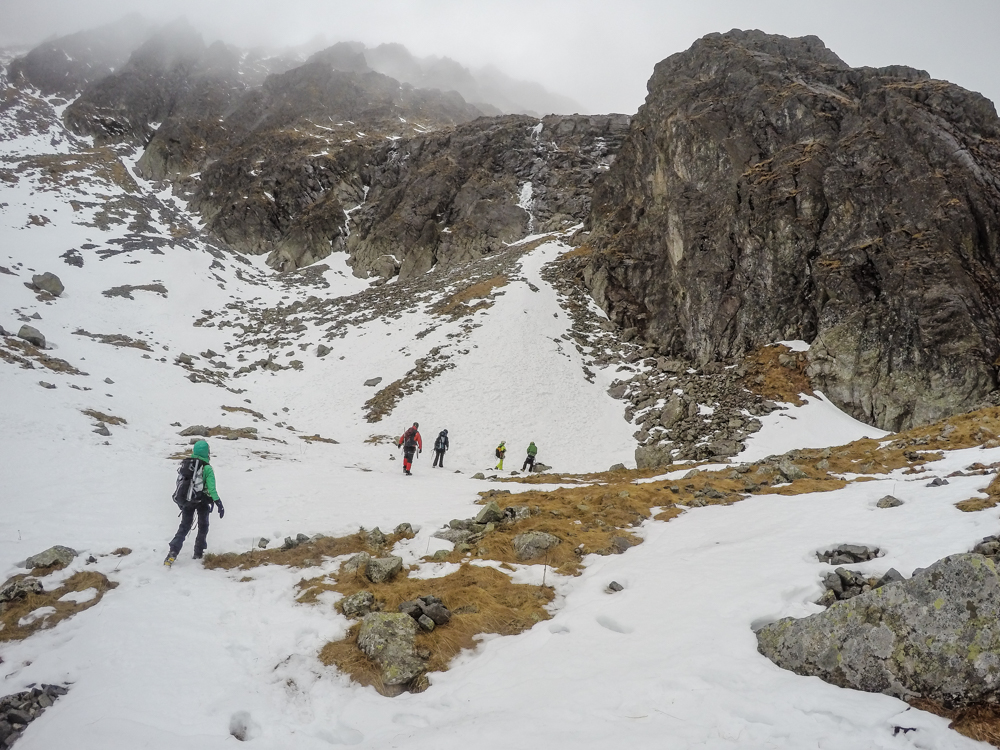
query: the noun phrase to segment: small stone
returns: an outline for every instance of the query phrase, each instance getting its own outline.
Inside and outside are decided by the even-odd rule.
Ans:
[[[365,381],[364,384],[365,386],[372,387],[377,386],[382,380],[381,376],[380,377],[372,378]]]
[[[316,357],[324,357],[332,351],[332,349],[325,345],[321,344],[317,346],[316,353]]]
[[[298,542],[294,539],[290,537],[286,537],[283,542],[282,549],[286,551],[293,549],[298,546]]]
[[[608,589],[613,592],[618,592],[623,590],[625,588],[621,584],[616,581],[611,581],[608,586]]]
[[[298,533],[296,536],[296,540],[297,544],[301,544],[311,542],[310,538],[306,535],[302,533]]]
[[[947,485],[949,484],[948,480],[943,478],[938,477],[929,483],[924,486],[929,487],[937,487]]]
[[[478,472],[471,476],[472,479],[485,480],[485,476],[482,472]]]
[[[376,527],[366,534],[366,542],[369,547],[375,548],[379,548],[385,545],[388,540],[378,527]]]
[[[622,554],[636,544],[636,543],[627,537],[619,536],[614,536],[611,541],[611,551],[615,554]]]
[[[405,523],[405,522],[398,525],[395,528],[393,533],[396,535],[408,535],[412,536],[414,532],[410,523]]]
[[[879,588],[888,584],[906,580],[900,573],[893,568],[890,568],[876,583],[872,588]]]
[[[33,345],[39,348],[44,349],[46,345],[46,340],[43,334],[34,327],[25,324],[21,326],[18,332],[17,337],[28,342]]]
[[[110,431],[107,426],[104,422],[99,422],[96,429],[91,431],[101,436],[108,437],[111,435]]]
[[[257,546],[262,549],[266,548],[270,542],[269,538],[260,537],[257,543]]]
[[[903,505],[903,501],[891,495],[886,495],[877,502],[877,508],[888,508],[897,507]]]
[[[425,614],[421,614],[419,618],[417,618],[417,622],[423,630],[428,632],[433,631],[436,626],[433,620]]]
[[[611,466],[608,470],[610,472],[624,471],[627,469],[623,463],[618,463]]]
[[[43,381],[39,381],[39,385],[44,388],[47,389],[54,389],[57,387],[53,384],[48,382]]]
[[[536,462],[531,469],[531,472],[536,473],[541,473],[549,471],[553,468],[552,467],[539,462]]]
[[[110,377],[108,377],[104,379],[104,382],[107,384],[114,384],[115,380],[114,382]]]
[[[449,550],[443,549],[435,551],[431,557],[432,560],[437,561],[443,560],[447,558],[450,554]]]

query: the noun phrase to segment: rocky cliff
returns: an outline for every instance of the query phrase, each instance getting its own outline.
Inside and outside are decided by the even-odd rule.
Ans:
[[[584,276],[595,298],[614,320],[672,352],[687,355],[701,363],[736,357],[749,350],[784,338],[811,342],[809,373],[815,385],[855,417],[892,431],[977,406],[997,387],[996,361],[1000,350],[1000,124],[992,104],[983,97],[908,67],[850,68],[814,37],[791,39],[751,31],[710,35],[657,65],[648,85],[649,92],[610,171],[597,182],[588,229],[594,254]]]
[[[182,21],[146,33],[127,56],[106,54],[86,59],[87,75],[65,73],[66,60],[84,44],[76,36],[57,39],[30,53],[10,66],[21,86],[40,86],[42,81],[62,80],[67,94],[79,94],[66,110],[64,120],[74,134],[92,136],[99,145],[125,143],[143,151],[136,167],[145,179],[172,182],[218,238],[240,251],[267,255],[271,266],[287,271],[313,263],[334,252],[347,251],[358,276],[408,277],[483,256],[531,233],[565,229],[587,218],[594,179],[609,167],[630,123],[628,116],[483,116],[496,108],[470,104],[458,92],[431,87],[433,83],[463,81],[471,88],[477,79],[451,60],[415,58],[396,44],[368,50],[358,43],[338,43],[302,61],[257,55],[219,43],[208,45],[194,29]],[[413,86],[374,70],[377,65],[425,86]]]

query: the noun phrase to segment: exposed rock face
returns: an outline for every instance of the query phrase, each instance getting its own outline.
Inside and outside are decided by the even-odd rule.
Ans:
[[[964,706],[995,699],[1000,683],[1000,577],[992,560],[976,554],[961,554],[942,559],[905,581],[887,584],[844,601],[835,602],[827,611],[799,620],[787,618],[761,629],[757,634],[759,651],[778,665],[802,675],[812,675],[839,686],[903,697],[924,697],[949,706]]]
[[[814,37],[788,39],[755,31],[710,35],[655,66],[647,97],[613,166],[595,185],[590,242],[598,250],[585,272],[594,298],[617,323],[699,363],[729,358],[780,339],[804,339],[811,344],[809,373],[815,385],[854,417],[893,431],[978,406],[997,385],[994,363],[1000,353],[1000,126],[992,103],[979,95],[905,67],[851,69]]]
[[[380,274],[384,267],[398,266],[400,279],[422,274],[437,264],[454,265],[478,258],[528,234],[564,229],[582,221],[588,215],[593,181],[610,164],[630,121],[625,115],[548,117],[540,121],[524,116],[482,118],[451,130],[436,132],[384,146],[373,157],[363,179],[371,188],[357,214],[352,216],[352,229],[347,245],[357,275]],[[379,263],[382,258],[392,258],[388,266]]]

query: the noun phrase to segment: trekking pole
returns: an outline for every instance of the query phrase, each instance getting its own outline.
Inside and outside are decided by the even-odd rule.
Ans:
[[[543,574],[543,578],[541,586],[543,588],[545,587],[546,577],[547,573],[548,559],[549,554],[547,551],[544,563]]]

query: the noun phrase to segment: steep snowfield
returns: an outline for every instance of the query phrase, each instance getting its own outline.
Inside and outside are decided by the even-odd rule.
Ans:
[[[971,748],[979,745],[946,729],[947,723],[890,698],[844,690],[780,670],[757,653],[751,623],[815,611],[823,571],[814,550],[845,541],[879,545],[887,555],[859,568],[876,574],[892,566],[906,574],[997,530],[992,514],[958,512],[952,504],[985,487],[989,477],[958,477],[940,489],[901,474],[814,495],[757,497],[726,507],[696,508],[669,523],[647,521],[639,531],[646,543],[615,557],[590,556],[579,578],[547,577],[557,590],[551,619],[518,636],[486,638],[476,652],[464,654],[423,693],[387,699],[320,664],[317,651],[349,626],[331,607],[294,603],[295,582],[337,568],[338,560],[304,572],[273,566],[254,569],[250,583],[191,561],[189,543],[172,571],[160,565],[177,520],[170,496],[176,464],[167,458],[189,444],[172,423],[257,427],[262,440],[210,440],[227,518],[212,520],[210,551],[245,550],[261,535],[276,539],[299,532],[336,535],[409,521],[419,533],[396,548],[408,564],[449,543],[429,538],[449,518],[469,516],[483,484],[468,477],[495,464],[491,449],[502,439],[508,442],[507,469],[519,468],[528,440],[538,443],[540,459],[564,471],[602,470],[619,461],[631,464],[634,443],[620,403],[605,393],[615,373],[598,370],[594,384],[583,378],[581,354],[560,338],[571,322],[539,270],[564,248],[545,244],[521,258],[519,272],[466,332],[417,303],[400,318],[382,317],[350,330],[324,359],[314,355],[323,330],[310,324],[302,340],[272,350],[276,362],[304,361],[303,370],[257,371],[221,387],[193,382],[173,358],[212,349],[236,369],[233,329],[192,323],[234,299],[272,306],[307,294],[330,298],[366,289],[337,255],[327,260],[329,288],[284,286],[261,265],[213,249],[195,235],[155,249],[149,238],[181,236],[196,223],[166,194],[103,175],[99,164],[84,170],[91,182],[51,184],[45,168],[19,160],[54,140],[62,151],[73,144],[66,135],[3,144],[0,166],[17,170],[17,182],[0,182],[0,266],[0,326],[14,331],[36,311],[51,352],[89,375],[69,375],[0,362],[0,581],[23,570],[21,560],[56,543],[84,553],[56,578],[95,567],[120,584],[96,606],[24,641],[0,644],[2,695],[38,682],[72,682],[72,690],[29,727],[17,748],[232,748],[231,717],[247,711],[251,743],[260,748],[514,747],[803,748]],[[879,435],[818,399],[766,418],[743,458]],[[453,365],[375,425],[365,421],[363,404],[374,392],[364,380],[393,381],[437,345],[454,347]],[[406,478],[391,446],[364,443],[372,434],[395,434],[418,419],[427,449]],[[67,286],[63,297],[45,304],[24,286],[34,272],[56,272]],[[1000,460],[1000,449],[947,453],[935,473]],[[444,426],[454,440],[445,470],[431,469],[430,443]],[[101,438],[80,409],[93,409],[128,420]],[[117,348],[73,331],[141,338],[151,349]],[[124,224],[88,225],[118,199],[128,208]],[[101,294],[114,286],[162,283],[168,292],[133,291],[133,299]],[[902,508],[876,512],[874,502],[889,491],[907,501]],[[84,566],[87,554],[104,555],[123,545],[135,552]],[[517,582],[540,583],[538,565],[514,573]],[[224,405],[256,409],[265,419],[219,410]],[[340,443],[306,443],[296,436],[316,433]],[[73,247],[84,265],[68,265],[61,256]],[[444,574],[448,565],[424,565],[420,575]],[[626,586],[618,595],[604,592],[611,579]],[[246,351],[247,362],[269,353]]]

